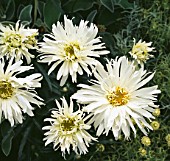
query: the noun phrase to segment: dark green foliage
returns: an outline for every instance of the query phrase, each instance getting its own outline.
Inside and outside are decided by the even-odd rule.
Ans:
[[[11,150],[12,144],[12,140],[14,136],[15,132],[14,134],[13,127],[12,129],[8,123],[4,123],[3,125],[2,123],[1,129],[1,133],[3,138],[1,143],[1,147],[3,152],[6,156],[8,156]]]
[[[133,44],[133,38],[142,39],[148,42],[152,41],[156,50],[154,58],[147,62],[146,66],[149,71],[157,70],[155,76],[151,84],[157,84],[162,92],[159,96],[158,105],[160,105],[161,113],[157,120],[161,125],[160,129],[156,131],[150,132],[149,136],[151,139],[151,146],[145,148],[147,151],[147,155],[142,157],[137,150],[143,146],[140,141],[143,135],[139,130],[135,139],[132,134],[130,142],[122,139],[115,141],[111,132],[107,137],[103,135],[99,138],[99,142],[90,146],[89,151],[86,155],[79,156],[72,152],[70,155],[66,155],[67,161],[155,161],[166,161],[170,160],[170,153],[169,148],[165,139],[166,135],[170,132],[170,75],[170,52],[169,48],[170,44],[170,4],[169,0],[154,0],[150,1],[146,0],[0,0],[0,21],[5,24],[14,23],[19,19],[30,27],[39,29],[40,34],[38,38],[41,42],[44,33],[50,33],[52,24],[56,23],[58,20],[63,21],[63,16],[75,17],[74,22],[78,24],[81,19],[87,20],[91,23],[95,23],[99,29],[99,33],[108,50],[110,50],[110,54],[99,59],[101,63],[105,63],[105,58],[114,58],[117,56],[125,55],[129,57],[128,53],[131,49]],[[47,73],[49,66],[46,64],[41,64],[37,62],[38,58],[36,58],[31,61],[35,68],[34,72],[39,72],[43,74],[42,88],[37,90],[38,94],[45,100],[46,105],[36,109],[34,112],[35,116],[31,117],[24,115],[25,119],[22,125],[17,125],[11,128],[7,121],[4,119],[0,125],[0,143],[1,147],[0,154],[0,161],[64,161],[60,151],[53,151],[52,143],[46,147],[44,146],[43,135],[42,127],[45,126],[44,118],[50,117],[50,110],[56,107],[54,100],[59,99],[64,96],[69,100],[70,96],[77,91],[76,84],[72,84],[70,77],[64,87],[59,87],[59,81],[56,80],[56,70],[49,75]],[[78,76],[78,83],[87,83],[90,78],[86,75]],[[98,149],[97,143],[104,146],[104,150]],[[90,132],[94,137],[95,133],[93,128]],[[33,51],[37,57],[39,53]]]
[[[25,6],[21,11],[18,19],[22,21],[23,23],[23,21],[27,21],[29,24],[32,20],[32,16],[31,15],[33,6],[31,5],[27,5],[29,6]]]
[[[49,2],[48,0],[46,4],[45,4],[43,12],[44,12],[44,21],[47,27],[50,28],[51,28],[52,24],[58,21],[61,15],[62,10],[61,8],[61,4],[59,0],[55,2],[55,0],[49,0]],[[55,16],[52,16],[53,15]]]

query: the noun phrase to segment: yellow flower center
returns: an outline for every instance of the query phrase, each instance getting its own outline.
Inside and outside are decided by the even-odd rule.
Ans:
[[[112,104],[114,106],[119,106],[127,104],[130,98],[129,94],[126,89],[122,88],[118,86],[119,87],[117,87],[106,95],[107,98],[111,105]]]
[[[7,36],[6,37],[5,42],[8,43],[9,48],[16,48],[21,47],[22,40],[21,39],[21,35],[20,34],[16,34],[12,33]]]
[[[76,120],[74,119],[68,118],[62,121],[64,122],[61,123],[61,127],[63,131],[71,131],[75,126],[74,121]]]
[[[132,53],[138,57],[136,58],[142,61],[146,61],[148,59],[149,55],[147,48],[148,47],[144,44],[136,44],[133,48]]]
[[[139,51],[148,52],[147,47],[145,44],[139,44],[141,43],[135,45],[136,52]]]
[[[66,52],[67,59],[72,60],[78,59],[77,58],[77,57],[75,53],[75,52],[80,50],[80,47],[78,43],[69,43],[71,44],[66,44],[64,48],[65,54]]]
[[[36,36],[38,35],[34,34],[30,36],[27,36],[27,40],[24,41],[25,44],[28,44],[32,46],[36,46],[37,45],[37,41],[35,37]]]
[[[11,84],[10,82],[4,81],[0,81],[0,98],[3,99],[7,99],[11,97],[13,95],[14,89]]]

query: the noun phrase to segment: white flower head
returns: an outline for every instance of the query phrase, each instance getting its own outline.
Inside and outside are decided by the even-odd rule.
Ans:
[[[50,144],[48,143],[53,143],[54,147],[54,150],[58,150],[56,149],[61,148],[62,155],[65,157],[66,150],[69,154],[71,146],[73,150],[76,154],[80,154],[80,156],[83,152],[85,155],[88,151],[87,147],[89,147],[89,144],[92,140],[96,142],[96,138],[92,137],[86,130],[89,130],[91,126],[87,124],[84,122],[86,118],[81,110],[79,110],[75,112],[73,112],[73,106],[74,108],[73,102],[74,101],[70,100],[70,107],[66,102],[65,98],[62,98],[62,107],[60,104],[56,99],[56,102],[58,109],[57,109],[53,111],[52,112],[51,118],[46,118],[45,121],[50,121],[51,126],[47,126],[43,127],[43,130],[49,130],[45,133],[46,137],[43,139],[46,140],[45,146],[46,145]]]
[[[44,63],[48,63],[48,65],[52,64],[51,68],[49,69],[48,74],[50,74],[60,63],[61,65],[57,74],[57,80],[61,79],[60,86],[64,85],[69,75],[71,75],[72,79],[72,83],[77,81],[77,73],[81,75],[83,74],[83,69],[89,76],[90,74],[91,76],[93,67],[99,62],[92,57],[100,57],[100,55],[104,55],[109,53],[109,51],[103,49],[105,49],[104,43],[101,43],[100,37],[95,38],[98,32],[98,28],[92,22],[88,27],[88,21],[81,20],[79,26],[73,25],[73,21],[66,18],[68,17],[64,16],[64,26],[59,22],[57,22],[57,25],[53,24],[52,27],[52,34],[46,34],[44,38],[44,42],[40,43],[40,47],[39,51],[44,53],[40,55],[40,62]],[[89,68],[90,66],[91,70]]]
[[[93,116],[89,123],[94,123],[95,130],[97,127],[97,136],[99,136],[103,133],[107,134],[111,129],[116,140],[123,131],[126,139],[130,138],[130,127],[136,136],[136,130],[133,122],[134,120],[136,124],[145,135],[147,135],[145,128],[152,129],[149,123],[144,119],[151,120],[155,117],[151,114],[156,106],[153,102],[157,101],[156,96],[161,91],[157,89],[157,86],[147,87],[142,87],[153,78],[154,74],[150,74],[145,72],[147,71],[142,68],[136,71],[136,67],[133,64],[133,62],[129,62],[126,57],[121,57],[114,60],[108,61],[107,66],[106,64],[107,72],[101,64],[97,66],[96,72],[94,73],[96,80],[92,80],[93,85],[89,86],[90,85],[81,84],[77,86],[83,88],[79,90],[72,97],[73,99],[77,99],[78,103],[87,104],[84,108],[84,110],[93,114]]]
[[[142,64],[146,62],[149,58],[153,57],[155,57],[148,52],[154,52],[155,47],[154,49],[154,47],[150,47],[152,44],[152,42],[146,43],[144,40],[142,43],[142,40],[139,40],[136,44],[136,40],[134,37],[134,44],[131,51],[128,53],[139,63],[137,64]]]
[[[31,111],[34,110],[33,104],[34,105],[38,106],[43,105],[42,101],[44,100],[38,96],[34,88],[41,87],[40,81],[42,78],[41,74],[37,73],[29,75],[23,78],[19,77],[19,74],[34,68],[30,66],[21,66],[22,62],[21,60],[13,64],[12,63],[13,59],[12,58],[7,66],[6,65],[3,60],[0,60],[0,123],[2,118],[3,117],[9,121],[12,127],[15,123],[22,123],[23,121],[23,117],[22,113],[26,113],[30,116],[34,116],[33,112]]]
[[[17,21],[14,29],[13,25],[5,26],[0,23],[0,58],[3,58],[4,56],[8,59],[12,57],[15,57],[15,60],[18,61],[24,57],[26,58],[28,64],[31,63],[31,58],[34,58],[34,54],[33,56],[28,50],[29,49],[37,49],[37,42],[36,37],[38,34],[38,30],[36,29],[24,28],[25,26],[21,24],[19,24],[19,21]]]

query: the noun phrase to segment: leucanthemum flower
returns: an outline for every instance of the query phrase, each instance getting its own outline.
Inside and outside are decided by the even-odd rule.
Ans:
[[[131,51],[129,52],[132,57],[139,63],[137,64],[142,64],[146,62],[149,58],[153,57],[155,57],[148,52],[154,52],[154,49],[156,48],[152,47],[151,46],[152,42],[146,43],[144,40],[142,43],[142,40],[139,40],[136,44],[136,40],[134,37],[134,44]]]
[[[83,113],[80,109],[78,111],[74,112],[73,111],[73,106],[74,108],[73,102],[74,101],[70,100],[70,105],[68,105],[65,99],[66,98],[62,98],[62,105],[56,100],[57,109],[52,111],[52,113],[51,118],[46,118],[45,121],[49,121],[51,125],[43,127],[43,130],[48,130],[45,134],[46,137],[43,139],[46,140],[45,145],[48,145],[49,143],[53,143],[54,150],[56,150],[61,147],[62,156],[66,157],[65,156],[66,150],[69,154],[70,152],[70,148],[72,148],[75,153],[78,154],[86,154],[88,151],[87,147],[89,147],[89,143],[92,141],[96,141],[96,138],[92,137],[86,130],[89,130],[91,126],[85,123],[86,118]]]
[[[93,74],[92,73],[92,68],[97,64],[97,60],[96,60],[92,57],[100,57],[100,55],[104,55],[109,53],[109,51],[104,50],[105,48],[104,43],[101,43],[100,37],[95,38],[98,32],[98,28],[92,22],[88,27],[88,21],[81,20],[79,26],[73,25],[73,21],[66,18],[68,17],[64,16],[64,26],[59,22],[57,22],[57,27],[54,23],[52,26],[52,33],[50,34],[46,34],[44,38],[44,42],[40,43],[40,47],[39,51],[44,53],[40,55],[40,62],[45,63],[49,63],[47,64],[52,66],[51,67],[48,72],[49,75],[59,64],[61,64],[57,74],[57,80],[61,79],[60,86],[64,85],[69,75],[71,75],[72,79],[72,83],[77,81],[77,73],[81,75],[83,74],[83,70],[89,75]]]
[[[8,64],[7,67],[3,60],[0,60],[0,123],[2,118],[3,117],[9,121],[12,127],[15,123],[22,123],[23,121],[23,117],[22,113],[26,113],[30,116],[34,116],[32,110],[34,110],[34,106],[38,106],[43,105],[43,99],[38,96],[35,90],[35,88],[41,87],[40,81],[42,78],[41,74],[37,73],[29,75],[23,78],[19,77],[19,74],[34,68],[30,66],[21,66],[22,62],[23,61],[19,61],[13,64],[12,63],[13,59],[11,59]]]
[[[121,57],[114,60],[108,61],[106,66],[107,70],[106,71],[100,63],[97,67],[96,71],[94,75],[96,79],[91,81],[92,85],[81,84],[77,86],[83,88],[79,90],[72,97],[73,99],[77,99],[78,102],[82,104],[88,104],[84,107],[84,111],[91,112],[93,115],[89,123],[94,123],[94,126],[97,131],[97,136],[99,136],[103,133],[107,135],[111,129],[116,140],[117,140],[123,131],[126,139],[130,138],[130,127],[136,136],[136,130],[135,126],[137,125],[144,134],[147,135],[145,128],[152,129],[152,128],[148,122],[145,119],[149,120],[154,119],[154,116],[150,113],[153,112],[155,107],[154,102],[157,101],[156,96],[161,91],[157,89],[157,85],[150,87],[142,87],[153,78],[154,74],[147,73],[142,67],[138,71],[133,64],[133,62],[129,62],[126,57]],[[136,125],[134,125],[133,120],[134,120]]]
[[[31,63],[31,58],[34,58],[34,54],[33,56],[28,50],[29,49],[37,49],[37,42],[36,37],[38,34],[38,30],[36,29],[24,28],[26,27],[18,22],[20,21],[17,21],[14,29],[13,25],[5,26],[1,24],[0,25],[0,58],[4,57],[4,56],[8,59],[12,57],[15,57],[16,61],[18,61],[24,57],[26,58],[28,64]]]

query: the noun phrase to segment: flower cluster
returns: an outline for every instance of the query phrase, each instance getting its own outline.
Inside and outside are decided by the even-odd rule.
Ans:
[[[36,29],[31,29],[27,28],[27,30],[21,23],[20,25],[18,20],[14,28],[11,24],[10,26],[5,26],[1,24],[0,25],[0,58],[3,58],[4,56],[8,59],[12,58],[10,57],[15,57],[16,61],[18,61],[24,57],[25,57],[28,64],[32,63],[31,62],[31,58],[34,58],[34,55],[33,55],[27,50],[32,49],[37,49],[37,42],[36,37],[38,34],[38,30]]]
[[[153,52],[155,48],[154,47],[150,47],[152,43],[153,42],[146,43],[144,40],[142,43],[142,40],[139,40],[136,44],[136,40],[134,37],[134,44],[132,50],[129,52],[132,57],[140,64],[142,65],[144,63],[151,57],[153,57],[153,55],[149,54],[149,52]]]
[[[132,61],[130,64],[126,57],[122,57],[110,61],[106,64],[107,72],[101,64],[98,65],[94,74],[96,80],[91,81],[92,85],[81,84],[77,86],[83,88],[79,90],[71,97],[82,104],[88,104],[84,108],[85,112],[90,112],[94,115],[89,122],[94,123],[94,127],[97,128],[97,135],[99,136],[103,133],[107,135],[111,129],[116,140],[118,138],[122,131],[127,139],[130,137],[130,127],[136,136],[136,130],[132,121],[132,118],[143,133],[147,135],[145,128],[152,129],[152,127],[146,122],[145,117],[149,120],[154,119],[154,116],[151,114],[156,106],[154,103],[156,99],[157,94],[160,93],[156,86],[141,88],[154,77],[154,73],[150,75],[142,68],[137,71]]]
[[[15,121],[17,124],[17,122],[22,123],[23,121],[23,117],[21,112],[26,113],[30,116],[34,116],[33,112],[31,111],[35,108],[31,105],[34,104],[38,106],[43,105],[43,99],[39,97],[36,93],[35,88],[40,87],[41,87],[40,81],[42,78],[41,74],[37,73],[29,75],[24,78],[20,77],[19,74],[34,68],[30,66],[22,66],[22,62],[21,60],[13,64],[12,63],[13,59],[11,59],[8,65],[5,70],[5,64],[3,60],[0,61],[0,123],[2,114],[3,114],[6,120],[7,118],[13,127]]]
[[[77,73],[81,75],[83,74],[83,69],[89,76],[90,74],[91,76],[93,67],[97,65],[98,61],[93,58],[98,57],[100,57],[100,55],[104,55],[109,53],[109,51],[105,50],[105,47],[103,43],[101,43],[100,37],[96,37],[98,30],[97,26],[92,23],[89,27],[88,25],[88,21],[85,21],[81,20],[79,26],[74,26],[72,20],[67,19],[66,15],[65,17],[64,15],[64,26],[59,22],[57,22],[57,26],[53,23],[52,30],[52,34],[46,34],[44,37],[44,42],[40,43],[39,42],[40,47],[39,51],[44,53],[40,55],[40,62],[44,63],[48,63],[48,65],[52,64],[51,68],[49,69],[48,74],[49,74],[60,64],[62,64],[58,71],[57,72],[57,80],[61,79],[60,86],[64,85],[69,75],[71,75],[72,81],[73,82],[77,82]],[[89,66],[90,68],[92,70],[89,70]]]
[[[8,119],[12,127],[16,123],[22,123],[24,118],[22,113],[26,113],[30,116],[34,116],[32,111],[36,106],[40,107],[40,105],[44,105],[42,98],[38,96],[37,91],[36,93],[35,88],[40,88],[41,86],[42,75],[40,73],[28,74],[24,77],[21,77],[22,74],[26,74],[30,70],[35,68],[31,66],[33,65],[27,66],[22,66],[23,61],[20,59],[26,58],[27,63],[31,63],[31,60],[34,56],[27,50],[32,49],[37,49],[37,41],[35,37],[38,35],[38,30],[34,29],[24,28],[24,26],[17,21],[15,28],[11,25],[7,26],[0,24],[0,123],[2,120],[2,118]]]
[[[110,53],[102,42],[100,37],[97,37],[98,29],[96,25],[87,21],[81,20],[79,25],[74,25],[73,21],[64,16],[64,24],[58,21],[56,25],[52,24],[52,33],[44,35],[43,42],[39,42],[37,48],[37,42],[36,37],[38,33],[36,29],[25,28],[17,22],[15,28],[11,25],[7,26],[0,24],[0,112],[0,123],[2,118],[8,119],[12,127],[16,123],[22,123],[24,117],[22,113],[26,113],[30,116],[34,115],[32,111],[34,109],[34,105],[39,106],[44,104],[42,99],[38,95],[34,89],[41,87],[42,76],[38,72],[21,78],[20,74],[34,68],[31,66],[22,66],[22,58],[26,58],[27,63],[31,63],[31,58],[35,57],[30,53],[29,49],[35,49],[39,52],[38,63],[48,63],[49,67],[48,75],[53,72],[56,73],[56,79],[60,81],[60,86],[65,85],[70,76],[73,83],[77,83],[77,78],[85,73],[89,76],[93,75],[95,77],[89,82],[92,84],[78,84],[79,90],[70,96],[70,104],[68,104],[65,97],[61,98],[62,103],[56,100],[57,108],[53,109],[51,117],[45,119],[50,125],[45,126],[41,129],[47,130],[44,135],[45,145],[52,143],[54,150],[61,149],[62,155],[65,157],[67,151],[70,155],[70,148],[78,155],[87,154],[89,145],[98,138],[93,137],[88,131],[93,125],[96,132],[96,137],[103,134],[107,135],[112,131],[115,140],[119,139],[123,132],[125,139],[129,139],[132,131],[136,137],[137,127],[146,135],[148,130],[157,130],[160,124],[152,120],[156,118],[153,116],[159,116],[160,112],[156,103],[159,92],[157,85],[148,87],[145,86],[153,77],[155,73],[147,72],[144,68],[144,64],[152,55],[148,54],[155,48],[151,47],[151,43],[145,43],[140,40],[137,44],[134,38],[134,45],[129,53],[136,60],[130,61],[126,56],[118,57],[114,59],[106,59],[106,64],[104,67],[97,58]],[[144,145],[148,146],[152,143],[145,135],[141,140]],[[79,109],[75,112],[75,105],[73,101],[78,102]],[[144,156],[146,152],[143,148],[138,151]],[[142,65],[137,68],[136,67],[135,61]]]
[[[86,154],[88,150],[87,151],[87,147],[92,140],[96,141],[96,138],[92,137],[86,130],[90,129],[91,126],[85,123],[86,118],[84,118],[84,116],[83,111],[79,110],[75,112],[73,111],[74,105],[72,100],[70,100],[70,107],[66,102],[65,98],[62,98],[62,107],[56,99],[56,103],[58,108],[57,109],[52,111],[52,118],[46,118],[45,121],[50,121],[51,126],[47,126],[43,127],[43,130],[50,130],[44,134],[47,136],[44,140],[47,140],[45,144],[46,145],[52,142],[54,142],[54,149],[57,150],[60,146],[63,156],[65,156],[66,149],[69,154],[70,152],[70,146],[72,146],[72,149],[78,154],[82,154],[82,153]]]

